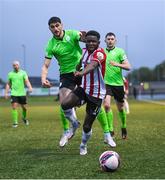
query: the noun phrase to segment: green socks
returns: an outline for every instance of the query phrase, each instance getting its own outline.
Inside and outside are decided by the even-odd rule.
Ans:
[[[113,111],[111,109],[110,111],[106,113],[108,123],[109,129],[112,133],[113,129]]]
[[[64,131],[67,131],[69,128],[69,120],[67,120],[63,111],[61,107],[60,108],[60,116],[63,127]]]
[[[22,118],[25,119],[26,119],[27,111],[26,110],[22,110]]]
[[[100,123],[102,128],[104,132],[105,133],[111,131],[111,132],[114,131],[113,126],[113,112],[111,109],[110,111],[106,113],[103,107],[102,107],[99,114],[98,114],[97,118]],[[119,115],[120,120],[121,118],[121,124],[122,122],[121,128],[126,128],[126,113],[124,110],[118,113]]]
[[[109,129],[106,115],[105,111],[103,107],[101,107],[101,109],[97,117],[98,121],[99,121],[104,132],[105,133],[109,132]]]
[[[18,124],[18,111],[16,109],[12,109],[12,116],[13,124]]]
[[[123,111],[119,112],[119,116],[121,120],[122,126],[121,124],[121,128],[126,128],[126,113],[123,109]]]

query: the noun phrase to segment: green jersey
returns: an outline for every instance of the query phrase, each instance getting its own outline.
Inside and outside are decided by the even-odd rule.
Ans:
[[[48,42],[45,52],[46,50],[46,55],[44,56],[48,59],[52,59],[53,55],[57,60],[60,68],[60,74],[70,73],[71,72],[75,72],[77,64],[79,63],[82,55],[82,51],[79,45],[79,41],[80,37],[79,32],[74,30],[66,30],[65,32],[64,30],[64,35],[63,39],[58,39],[54,37],[48,41]]]
[[[122,69],[119,67],[112,66],[110,63],[110,61],[115,61],[113,62],[120,63],[120,65],[123,61],[127,59],[127,57],[123,49],[116,47],[115,48],[111,50],[105,49],[104,49],[107,56],[106,61],[106,69],[104,78],[105,84],[111,85],[114,86],[123,86],[123,82]]]
[[[10,83],[11,89],[11,95],[14,96],[25,96],[26,94],[25,85],[25,81],[28,77],[26,72],[22,70],[17,71],[19,72],[13,71],[9,72],[8,77],[8,82]]]

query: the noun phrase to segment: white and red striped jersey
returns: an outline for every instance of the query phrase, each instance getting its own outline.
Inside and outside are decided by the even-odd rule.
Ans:
[[[129,84],[128,80],[124,77],[123,76],[124,87],[124,91],[128,91],[129,89]]]
[[[101,48],[99,48],[96,50],[91,54],[90,55],[86,48],[84,48],[83,51],[82,61],[82,65],[83,69],[89,64],[92,62],[90,61],[96,61],[100,64],[94,70],[89,73],[84,75],[82,79],[82,88],[84,88],[85,92],[89,95],[100,99],[104,99],[105,97],[106,91],[104,82],[105,66],[106,59],[106,55],[103,49]]]

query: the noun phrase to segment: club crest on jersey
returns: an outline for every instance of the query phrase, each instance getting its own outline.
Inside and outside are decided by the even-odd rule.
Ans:
[[[103,53],[99,52],[97,52],[97,56],[98,60],[102,60],[104,57]]]
[[[123,55],[123,58],[124,60],[128,58],[127,57],[126,55]]]
[[[68,41],[70,41],[70,37],[68,36],[66,36],[66,41],[70,42]]]

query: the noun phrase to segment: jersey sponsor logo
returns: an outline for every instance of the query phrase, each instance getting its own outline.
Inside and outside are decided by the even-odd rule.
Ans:
[[[99,52],[97,52],[97,56],[98,60],[102,60],[104,57],[103,53]]]

